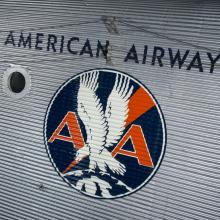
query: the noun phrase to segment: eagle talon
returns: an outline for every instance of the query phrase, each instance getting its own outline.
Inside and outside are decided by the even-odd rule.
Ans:
[[[99,173],[102,177],[106,177],[106,176],[110,177],[110,174],[107,173],[103,171],[100,171]]]
[[[86,175],[84,174],[89,175],[94,175],[95,173],[95,171],[91,169],[85,169],[87,170],[83,170],[83,174]]]

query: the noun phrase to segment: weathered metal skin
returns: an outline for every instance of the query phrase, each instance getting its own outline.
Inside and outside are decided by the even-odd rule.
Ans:
[[[220,1],[173,1],[169,0],[143,1],[44,1],[11,1],[0,2],[0,122],[0,219],[55,219],[59,220],[88,219],[170,219],[202,219],[220,219],[220,152],[219,143],[220,111],[220,66],[220,26]],[[150,90],[156,98],[164,115],[167,136],[166,153],[155,176],[139,190],[127,196],[113,199],[99,199],[87,196],[72,188],[58,175],[51,162],[44,141],[44,132],[45,118],[50,101],[60,86],[73,76],[84,71],[98,68],[115,69],[126,73],[138,80]],[[25,92],[19,95],[9,92],[7,78],[10,68],[16,68],[24,72],[27,82]]]

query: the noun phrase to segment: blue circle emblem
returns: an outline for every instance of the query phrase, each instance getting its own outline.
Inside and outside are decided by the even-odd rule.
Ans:
[[[129,75],[119,71],[108,69],[94,69],[79,74],[71,78],[58,89],[51,101],[48,108],[45,120],[44,132],[46,148],[52,163],[59,175],[74,188],[87,195],[97,198],[116,198],[124,196],[134,192],[149,182],[158,169],[163,158],[165,150],[166,140],[166,131],[164,119],[160,107],[150,91],[138,81]]]

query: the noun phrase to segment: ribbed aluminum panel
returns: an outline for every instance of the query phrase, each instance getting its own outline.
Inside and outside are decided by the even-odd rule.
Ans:
[[[0,1],[0,49],[1,53],[0,72],[0,219],[54,219],[58,220],[85,219],[187,219],[197,220],[220,219],[220,111],[220,72],[219,61],[215,66],[214,72],[210,73],[210,62],[206,53],[210,52],[216,57],[220,50],[220,2],[216,0],[175,1],[169,0],[139,1],[101,1],[97,0],[73,1],[24,1]],[[141,81],[151,90],[159,102],[165,117],[167,129],[167,145],[164,159],[156,175],[147,185],[131,195],[116,199],[101,200],[88,197],[69,187],[57,174],[48,157],[45,147],[43,133],[44,119],[50,100],[59,87],[67,80],[75,74],[94,68],[114,68],[128,73]],[[70,54],[65,47],[63,53],[47,51],[45,42],[42,50],[31,49],[4,44],[9,32],[13,30],[16,44],[22,30],[27,35],[30,31],[34,37],[35,33],[54,34],[59,37],[63,35],[67,39],[74,36],[80,39],[75,49],[79,51],[88,37],[95,52],[97,40],[104,42],[109,39],[111,47],[111,62],[106,62],[103,57],[90,57],[86,54],[81,56]],[[10,63],[26,67],[31,72],[31,89],[29,94],[21,99],[13,99],[4,92],[2,82],[4,72]],[[180,70],[177,66],[171,69],[168,53],[168,48],[181,51],[190,50],[190,54]],[[159,46],[165,49],[165,55],[163,59],[163,67],[159,67],[158,63],[151,65],[152,54],[154,46]],[[195,67],[188,71],[187,66],[197,51],[200,51],[204,71],[200,72]],[[139,64],[132,61],[124,62],[124,58],[134,43],[140,60]],[[110,31],[103,20],[103,16],[115,17],[114,28]],[[146,60],[146,64],[142,64],[144,45],[148,45],[148,54]]]

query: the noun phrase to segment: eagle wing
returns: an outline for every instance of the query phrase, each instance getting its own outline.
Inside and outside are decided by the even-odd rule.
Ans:
[[[126,118],[127,120],[129,110],[128,105],[129,99],[133,91],[133,86],[130,86],[130,81],[129,77],[122,75],[119,76],[118,73],[116,76],[115,83],[107,102],[106,110],[105,114],[107,121],[109,130],[107,135],[105,148],[108,148],[112,146],[118,142],[122,135],[125,128]]]
[[[78,114],[80,118],[84,124],[87,135],[87,144],[89,144],[90,148],[94,150],[100,148],[104,146],[107,132],[107,125],[102,105],[99,98],[97,96],[95,92],[96,91],[98,87],[98,83],[99,71],[92,71],[84,74],[80,76],[80,82],[77,100],[77,108]]]

